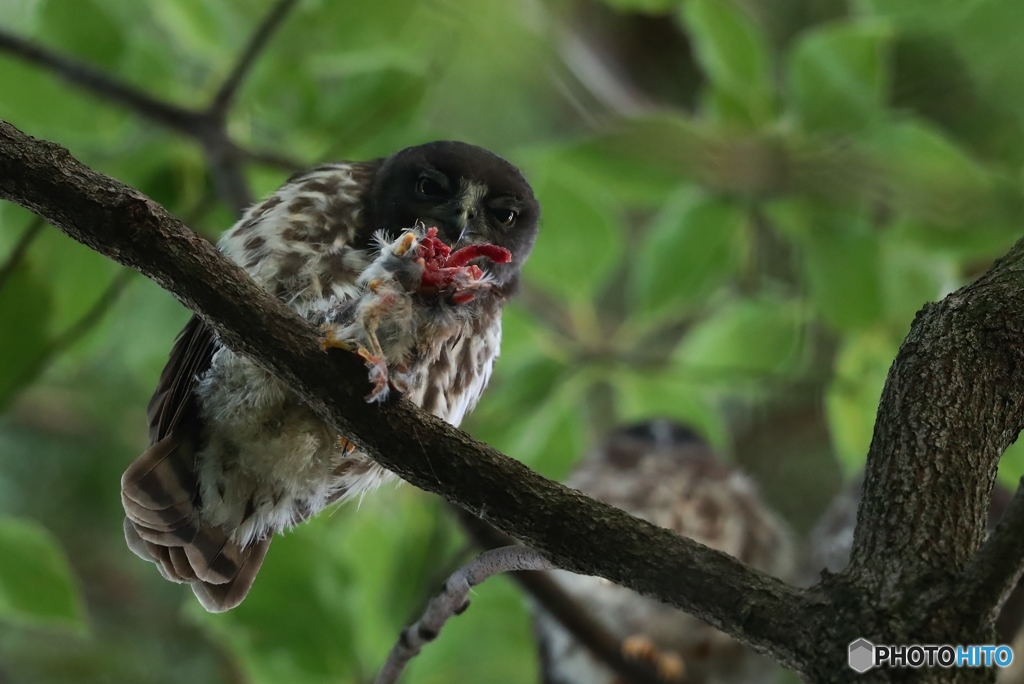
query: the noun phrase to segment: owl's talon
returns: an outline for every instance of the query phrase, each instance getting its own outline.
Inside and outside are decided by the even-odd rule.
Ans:
[[[337,448],[342,452],[344,457],[350,456],[355,451],[355,444],[350,441],[344,436],[339,436],[337,440]]]
[[[669,683],[682,682],[685,674],[685,664],[681,657],[675,653],[660,651],[650,639],[642,635],[635,635],[627,638],[622,642],[621,649],[624,656],[629,659],[649,663],[656,668],[660,680]]]

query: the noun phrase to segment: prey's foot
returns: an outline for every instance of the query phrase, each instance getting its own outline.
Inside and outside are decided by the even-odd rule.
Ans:
[[[357,347],[337,336],[333,327],[326,326],[322,328],[325,335],[320,340],[320,346],[325,351],[332,348],[340,349],[351,352],[357,352]]]
[[[366,396],[367,403],[382,402],[387,398],[389,391],[389,372],[386,359],[381,355],[374,355],[364,347],[360,347],[355,351],[364,359],[369,369],[369,378],[374,387],[370,394]]]
[[[625,657],[630,659],[649,663],[656,668],[659,679],[667,683],[673,683],[682,682],[685,674],[685,666],[681,657],[675,653],[660,651],[650,639],[642,635],[633,635],[624,640],[622,644],[622,652]]]

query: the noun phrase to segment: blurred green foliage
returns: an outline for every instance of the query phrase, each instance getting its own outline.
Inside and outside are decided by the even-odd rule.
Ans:
[[[544,205],[543,229],[519,300],[507,311],[503,352],[492,387],[465,429],[552,478],[563,478],[588,446],[615,422],[665,414],[689,422],[759,479],[768,496],[800,531],[808,528],[840,481],[863,464],[885,375],[917,309],[976,277],[1020,236],[1023,210],[1024,6],[1014,0],[559,0],[382,0],[354,2],[302,0],[261,57],[229,115],[230,134],[243,146],[285,153],[307,164],[330,158],[367,158],[430,139],[459,138],[490,147],[521,165]],[[0,204],[0,561],[0,682],[369,682],[395,637],[470,548],[442,503],[409,487],[387,489],[277,539],[250,599],[226,616],[204,615],[185,588],[170,585],[128,551],[120,537],[119,473],[146,444],[144,408],[173,339],[189,314],[156,284],[134,277],[101,318],[91,319],[119,271],[115,265],[46,226],[16,263],[10,258],[32,222],[26,211]],[[208,102],[270,4],[265,0],[0,0],[0,26],[106,70],[156,97],[194,108]],[[85,162],[144,191],[212,238],[232,223],[196,146],[135,114],[72,88],[49,73],[0,52],[0,117],[36,136],[60,142]],[[406,682],[532,682],[535,666],[525,602],[509,582],[496,578],[479,589],[473,605],[413,665]],[[272,166],[249,165],[247,178],[257,195],[274,189],[288,174]],[[1024,471],[1024,448],[1014,446],[1004,458],[1001,476],[1011,483]],[[686,63],[699,78],[650,66]],[[89,322],[69,346],[61,335]]]

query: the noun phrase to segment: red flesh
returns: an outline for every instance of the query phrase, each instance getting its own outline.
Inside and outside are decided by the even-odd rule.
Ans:
[[[478,280],[483,276],[483,272],[477,265],[467,265],[470,261],[482,257],[496,263],[508,263],[512,260],[510,251],[502,247],[490,244],[476,244],[468,245],[452,253],[451,248],[437,237],[437,227],[431,227],[417,245],[417,258],[422,261],[425,269],[421,281],[421,292],[430,293],[437,293],[455,289],[455,278],[460,274],[467,274],[471,280]],[[463,291],[457,291],[452,294],[452,303],[461,304],[473,300],[473,294]]]

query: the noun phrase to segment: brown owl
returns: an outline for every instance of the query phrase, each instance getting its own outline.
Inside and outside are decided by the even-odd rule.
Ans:
[[[381,400],[393,385],[419,406],[456,426],[474,408],[489,378],[499,350],[502,307],[518,286],[521,268],[538,234],[539,206],[528,183],[514,165],[481,148],[459,142],[436,142],[405,149],[383,160],[329,163],[295,175],[263,202],[252,207],[220,240],[220,248],[255,280],[324,331],[325,345],[356,350],[366,360],[374,389],[368,400]],[[202,321],[194,316],[176,341],[148,410],[151,446],[127,470],[122,479],[126,540],[136,555],[155,563],[165,579],[189,583],[205,609],[218,612],[237,606],[249,591],[274,533],[304,521],[332,503],[371,491],[394,477],[322,422],[289,388],[251,360],[224,347]]]
[[[735,557],[753,567],[783,579],[789,577],[794,567],[794,548],[787,527],[762,501],[748,477],[719,460],[709,445],[688,428],[667,420],[653,420],[613,431],[599,448],[581,462],[566,484],[597,499]],[[684,681],[695,684],[764,681],[774,672],[775,665],[698,619],[600,578],[555,571],[551,577],[602,621],[607,629],[623,641],[627,654],[654,659],[666,681]],[[540,610],[534,615],[544,684],[612,684],[616,677],[579,644],[550,616]]]

